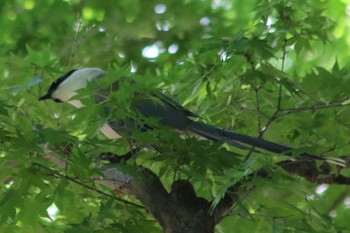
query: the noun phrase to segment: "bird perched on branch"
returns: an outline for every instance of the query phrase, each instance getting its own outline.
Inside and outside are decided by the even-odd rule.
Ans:
[[[194,120],[197,116],[169,97],[164,95],[156,95],[149,94],[153,98],[140,98],[133,102],[130,107],[146,118],[157,118],[159,123],[173,128],[179,131],[187,131],[211,140],[229,144],[236,147],[248,149],[255,148],[254,150],[266,151],[291,156],[294,149],[289,147],[259,138],[253,137],[225,129],[214,126],[198,121]],[[86,88],[88,83],[102,77],[106,76],[107,73],[103,70],[98,68],[81,68],[72,70],[67,73],[53,82],[45,95],[39,98],[39,100],[45,100],[50,99],[56,102],[66,102],[79,108],[84,106],[80,101],[73,98],[80,89]],[[107,123],[99,130],[110,139],[116,139],[127,130],[140,124],[133,119],[128,119],[127,125],[124,121],[119,123],[118,120],[110,119],[109,123]],[[307,153],[301,153],[298,155],[307,158],[326,160],[325,158]],[[152,126],[142,126],[142,130],[152,129]],[[93,98],[101,100],[99,96]],[[108,108],[106,111],[110,111]]]

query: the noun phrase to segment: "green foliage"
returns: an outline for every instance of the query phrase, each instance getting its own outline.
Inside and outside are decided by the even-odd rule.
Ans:
[[[112,116],[103,115],[103,108],[107,106],[113,110],[113,118],[120,119],[140,117],[130,108],[137,92],[140,99],[164,92],[200,116],[202,121],[254,136],[262,134],[266,139],[318,154],[336,157],[349,153],[349,110],[349,55],[347,1],[287,0],[241,1],[236,0],[210,1],[189,0],[160,2],[156,1],[103,1],[58,0],[44,1],[0,1],[0,81],[0,190],[0,232],[161,232],[160,227],[145,209],[116,200],[115,193],[102,186],[96,187],[90,178],[101,173],[96,164],[96,158],[101,152],[126,153],[135,139],[140,145],[161,144],[161,153],[146,151],[140,153],[135,160],[121,166],[126,171],[132,171],[135,163],[150,168],[159,175],[167,190],[175,178],[190,179],[198,195],[214,201],[212,208],[220,201],[227,189],[258,169],[264,168],[272,175],[272,180],[257,178],[239,190],[241,199],[231,212],[216,228],[217,232],[293,232],[346,232],[349,215],[349,193],[346,187],[333,185],[320,194],[315,191],[319,186],[290,175],[273,166],[282,156],[255,154],[243,163],[247,152],[217,143],[211,143],[188,136],[182,137],[165,127],[160,127],[151,132],[133,132],[133,139],[129,135],[115,142],[107,141],[97,130]],[[50,82],[71,68],[88,66],[108,70],[108,77],[97,82],[103,88],[120,79],[121,87],[96,107],[92,99],[83,100],[86,107],[78,110],[66,104],[56,104],[36,100],[46,91]],[[46,158],[42,146],[45,142],[61,153],[68,165],[64,168],[58,168]],[[133,197],[122,196],[121,198],[139,204]],[[156,51],[156,55],[146,55],[147,48]],[[147,124],[157,124],[157,119],[147,119]],[[91,87],[78,94],[82,96],[92,91]],[[76,54],[71,55],[72,47],[79,45]],[[83,21],[79,29],[78,13]],[[56,209],[56,214],[48,213],[49,209]]]

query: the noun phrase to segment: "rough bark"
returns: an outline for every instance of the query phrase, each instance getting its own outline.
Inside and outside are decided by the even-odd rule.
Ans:
[[[138,167],[136,173],[127,185],[127,192],[135,197],[143,203],[146,208],[157,220],[163,228],[165,233],[182,233],[186,232],[191,233],[210,233],[214,232],[215,223],[214,216],[209,214],[210,203],[206,200],[197,196],[190,182],[183,180],[178,180],[173,183],[170,193],[166,191],[156,174],[155,174],[149,169]],[[109,177],[110,180],[113,177]]]
[[[163,228],[165,233],[213,233],[215,226],[223,218],[229,214],[233,207],[240,199],[240,188],[258,176],[268,179],[272,178],[267,170],[261,169],[238,182],[234,186],[230,187],[223,198],[212,212],[210,210],[212,203],[196,195],[195,191],[191,183],[185,180],[178,180],[173,183],[170,192],[166,190],[157,176],[151,170],[139,166],[132,175],[125,174],[114,167],[108,167],[103,169],[104,177],[94,178],[95,182],[106,186],[119,193],[122,192],[133,196],[142,202],[145,207],[155,218]],[[350,178],[339,174],[335,174],[331,172],[331,167],[326,162],[320,166],[313,160],[307,159],[301,159],[297,160],[286,160],[275,164],[291,174],[297,175],[303,177],[311,182],[316,183],[343,184],[350,185]],[[59,168],[65,168],[65,160],[62,160],[60,156],[45,145],[44,150],[46,154],[46,158],[55,163]],[[251,187],[249,191],[253,191],[254,187]]]

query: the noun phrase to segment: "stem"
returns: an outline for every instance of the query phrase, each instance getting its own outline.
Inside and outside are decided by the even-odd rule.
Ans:
[[[285,65],[286,53],[287,53],[286,51],[286,47],[287,39],[285,39],[284,42],[283,48],[282,61],[281,68],[281,72],[284,72]],[[279,91],[278,95],[277,110],[278,112],[281,108],[282,98],[282,86],[280,82],[279,85]]]
[[[281,110],[282,98],[282,91],[283,91],[281,83],[279,81],[279,89],[278,94],[277,107],[275,111],[268,121],[265,126],[259,133],[259,137],[262,137],[263,135],[274,120],[275,120],[280,116],[278,116]],[[288,40],[285,38],[283,45],[282,61],[281,68],[281,72],[284,72],[285,67],[286,53],[287,55],[286,46]]]
[[[57,178],[66,179],[70,181],[83,187],[93,191],[106,197],[115,199],[117,201],[121,202],[125,204],[134,206],[140,208],[144,209],[144,206],[139,205],[129,201],[119,198],[107,193],[97,189],[97,188],[90,186],[79,181],[73,178],[66,175],[63,175],[58,172],[47,167],[38,163],[35,163],[34,161],[33,165],[37,166],[50,172],[51,174],[52,175]]]
[[[68,69],[69,71],[72,63],[72,62],[77,50],[78,40],[79,33],[81,29],[82,25],[82,19],[81,19],[79,14],[77,14],[77,18],[78,22],[77,30],[73,40],[73,43],[71,51],[71,56],[69,62]]]
[[[259,88],[254,88],[255,92],[256,108],[257,113],[259,113],[261,111],[260,108],[260,103],[259,92]],[[261,116],[260,114],[257,114],[258,128],[258,133],[260,133],[262,129]]]
[[[323,109],[325,109],[337,107],[349,106],[350,104],[350,103],[346,104],[343,104],[344,101],[340,101],[342,102],[337,102],[325,105],[316,105],[300,107],[296,108],[286,109],[281,109],[280,111],[282,114],[278,117],[280,117],[294,113],[302,112],[307,111]]]

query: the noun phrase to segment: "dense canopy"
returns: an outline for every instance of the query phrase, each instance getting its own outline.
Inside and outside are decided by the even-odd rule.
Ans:
[[[349,74],[350,48],[350,1],[314,0],[297,1],[287,0],[240,1],[236,0],[196,0],[148,1],[129,0],[111,1],[51,0],[47,1],[17,0],[13,1],[0,1],[0,183],[0,232],[246,232],[348,232],[350,215],[350,174],[349,170],[350,136],[350,78]],[[292,157],[253,149],[243,150],[229,145],[199,138],[189,134],[183,134],[162,125],[151,131],[135,132],[117,140],[109,140],[98,129],[111,119],[123,119],[137,115],[131,107],[138,93],[154,93],[169,96],[198,116],[200,121],[252,136],[258,137],[294,148]],[[116,80],[120,81],[119,90],[110,94],[108,103],[95,104],[94,98],[83,99],[84,108],[77,109],[69,105],[38,101],[53,81],[73,68],[98,67],[107,71],[109,75],[96,84],[106,88]],[[135,147],[142,148],[160,144],[160,150],[145,149],[131,153],[131,159],[119,159]],[[301,158],[302,152],[325,157],[326,161]],[[88,84],[88,89],[78,93],[79,97],[90,93],[95,88]],[[105,104],[112,110],[110,115],[102,114]],[[152,124],[157,124],[157,119],[146,119]]]

